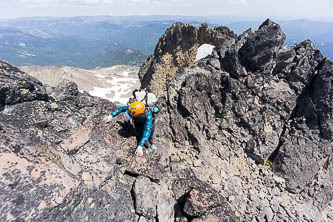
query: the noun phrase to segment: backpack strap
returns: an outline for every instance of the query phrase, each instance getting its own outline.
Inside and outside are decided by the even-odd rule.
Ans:
[[[149,113],[150,108],[149,105],[146,109],[146,114],[145,118],[146,120]]]
[[[145,105],[148,106],[148,93],[146,90],[146,93],[144,97],[141,101],[142,103],[143,101]]]

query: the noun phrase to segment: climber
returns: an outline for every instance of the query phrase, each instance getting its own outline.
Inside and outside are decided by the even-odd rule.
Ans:
[[[133,120],[138,140],[140,139],[136,151],[136,155],[142,157],[144,156],[143,151],[144,146],[148,155],[150,147],[152,151],[156,151],[156,147],[153,143],[153,136],[155,128],[155,123],[152,111],[148,108],[145,107],[144,103],[139,101],[135,101],[128,106],[122,106],[113,111],[111,114],[104,119],[107,122],[111,121],[113,117],[114,117],[121,113],[121,112],[125,112],[127,117],[132,118]]]

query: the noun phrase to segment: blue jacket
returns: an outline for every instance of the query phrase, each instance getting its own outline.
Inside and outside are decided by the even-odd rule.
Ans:
[[[139,143],[140,146],[144,146],[145,142],[150,138],[152,130],[153,124],[153,115],[151,111],[146,109],[144,115],[144,117],[133,117],[133,119],[136,123],[143,124],[144,124],[144,130],[143,135]],[[113,111],[111,115],[114,117],[118,115],[122,112],[126,112],[127,111],[129,106],[122,106]],[[148,111],[148,115],[147,113]]]

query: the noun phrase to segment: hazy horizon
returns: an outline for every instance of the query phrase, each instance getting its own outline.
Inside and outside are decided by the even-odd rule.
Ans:
[[[251,20],[262,20],[268,18],[280,20],[308,19],[322,21],[333,21],[333,14],[330,12],[333,7],[333,1],[329,0],[318,0],[314,2],[306,2],[299,0],[290,1],[284,0],[279,1],[257,0],[208,0],[204,1],[198,0],[172,0],[168,1],[156,0],[71,0],[64,1],[58,0],[8,0],[0,3],[1,12],[0,19],[11,19],[29,17],[66,17],[89,16],[176,16],[199,17],[234,17],[238,20],[242,19]]]
[[[130,15],[83,15],[61,16],[56,16],[40,15],[36,15],[17,17],[10,18],[8,17],[0,17],[0,20],[12,20],[16,19],[33,18],[65,18],[86,17],[182,17],[187,18],[185,17],[192,18],[190,17],[197,18],[234,18],[237,20],[241,20],[243,19],[255,21],[266,19],[275,19],[283,21],[286,20],[286,21],[291,20],[309,20],[325,22],[325,21],[332,22],[333,22],[333,18],[317,17],[287,17],[265,16],[260,17],[238,16],[233,16],[205,15],[207,16],[201,15],[203,16],[197,15],[188,15],[166,14],[153,14],[141,15],[134,14]]]

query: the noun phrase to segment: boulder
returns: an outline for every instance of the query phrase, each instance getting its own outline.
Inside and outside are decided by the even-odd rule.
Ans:
[[[142,215],[147,218],[152,218],[156,217],[156,191],[154,186],[149,179],[150,178],[139,176],[136,180],[134,184],[133,191],[135,199],[135,205],[136,213],[140,215]]]
[[[41,82],[16,68],[5,62],[0,61],[0,76],[1,74],[0,83],[0,110],[3,110],[5,105],[13,105],[19,103],[30,101],[38,100],[43,101],[47,100],[48,95],[46,93],[45,87],[43,87]]]

